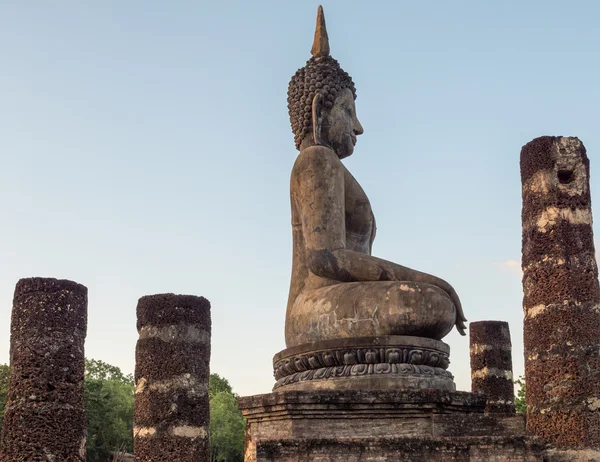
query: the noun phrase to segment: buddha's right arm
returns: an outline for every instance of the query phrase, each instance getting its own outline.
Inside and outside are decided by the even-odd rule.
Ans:
[[[340,161],[332,150],[323,146],[313,146],[302,151],[294,167],[292,193],[295,197],[296,207],[300,212],[309,268],[314,275],[343,282],[397,280],[393,263],[362,253],[346,249],[344,168]]]
[[[344,248],[336,249],[309,249],[308,264],[310,271],[318,276],[343,282],[374,281],[408,281],[425,283],[437,286],[448,292],[452,289],[449,284],[436,276],[396,264],[386,260]]]

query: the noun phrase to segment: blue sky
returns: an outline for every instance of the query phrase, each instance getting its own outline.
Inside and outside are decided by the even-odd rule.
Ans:
[[[245,1],[201,2],[79,2],[66,0],[52,3],[4,2],[0,4],[0,312],[0,363],[8,362],[10,312],[14,287],[20,277],[42,276],[72,279],[89,287],[89,319],[86,354],[133,372],[136,299],[147,294],[169,292],[203,295],[212,302],[213,330],[212,370],[226,377],[241,395],[268,392],[272,386],[271,356],[284,348],[283,329],[291,262],[289,175],[296,155],[286,109],[287,81],[309,57],[318,2]],[[591,162],[591,192],[600,194],[596,158],[600,158],[600,68],[598,62],[600,2],[517,1],[393,2],[324,1],[332,54],[357,83],[357,114],[365,129],[352,157],[344,161],[369,195],[379,226],[373,254],[439,276],[455,285],[469,320],[509,320],[513,337],[515,374],[522,374],[522,291],[518,264],[521,250],[519,154],[521,146],[541,134],[578,136],[586,145]],[[468,340],[454,332],[445,339],[452,346],[451,365],[459,389],[470,389]]]

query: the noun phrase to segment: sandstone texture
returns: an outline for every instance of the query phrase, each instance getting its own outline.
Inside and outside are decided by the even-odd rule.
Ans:
[[[487,396],[486,412],[509,413],[515,413],[512,362],[512,347],[508,323],[500,321],[480,321],[469,324],[472,391]]]
[[[137,311],[139,338],[136,349],[134,425],[134,451],[136,461],[152,462],[167,461],[190,462],[211,460],[208,434],[209,414],[209,401],[208,392],[211,326],[210,303],[206,298],[188,295],[160,294],[142,297],[138,302]]]
[[[85,461],[86,425],[84,402],[84,344],[87,326],[87,288],[72,281],[47,278],[20,279],[15,288],[11,324],[10,363],[11,373],[2,431],[0,462],[19,462],[54,461],[76,462]]]
[[[589,184],[589,162],[585,148],[578,138],[544,136],[533,140],[522,148],[521,155],[523,245],[522,249],[525,368],[527,388],[527,429],[530,434],[537,435],[560,449],[600,448],[600,292],[592,229],[591,198]]]

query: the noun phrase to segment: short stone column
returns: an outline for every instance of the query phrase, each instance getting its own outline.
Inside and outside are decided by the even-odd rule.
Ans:
[[[29,278],[19,280],[15,289],[11,322],[10,361],[11,373],[2,431],[0,462],[34,461],[85,461],[86,439],[86,423],[84,403],[84,346],[87,324],[87,287],[71,281],[48,278]]]
[[[472,391],[486,396],[486,413],[515,413],[512,362],[511,352],[512,348],[508,322],[496,321],[471,322],[469,326],[470,336],[470,348]]]
[[[209,416],[209,399],[208,392],[211,326],[210,302],[202,297],[188,295],[160,294],[140,298],[137,307],[137,325],[139,336],[136,349],[134,425],[134,452],[136,461],[164,461],[193,462],[211,460],[208,434]]]
[[[522,148],[521,157],[523,245],[522,249],[525,368],[527,412],[527,431],[560,448],[600,448],[600,292],[592,229],[592,217],[589,181],[589,161],[583,144],[576,138],[544,136],[533,140]]]

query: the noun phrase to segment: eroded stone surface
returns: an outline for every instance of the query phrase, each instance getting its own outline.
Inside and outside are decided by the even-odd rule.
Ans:
[[[588,404],[600,395],[600,292],[592,229],[591,199],[589,185],[589,163],[584,146],[577,138],[557,137],[540,137],[525,145],[521,152],[523,242],[524,336],[528,414],[527,427],[530,434],[537,435],[561,449],[600,448],[600,413]]]
[[[515,413],[514,400],[514,393],[510,333],[508,323],[499,321],[482,321],[470,323],[470,335],[471,379],[472,391],[485,395],[487,399],[486,412],[509,413]]]
[[[87,288],[72,281],[47,278],[20,279],[15,290],[11,323],[11,350],[10,355],[11,373],[2,431],[0,461],[4,462],[61,461],[77,462],[85,460],[86,423],[85,417],[83,379],[84,375],[84,344],[87,326]]]
[[[134,413],[134,449],[136,461],[208,461],[210,456],[208,436],[209,410],[208,392],[211,324],[210,303],[202,297],[168,294],[141,297],[137,307],[139,340],[136,349],[136,387]]]

